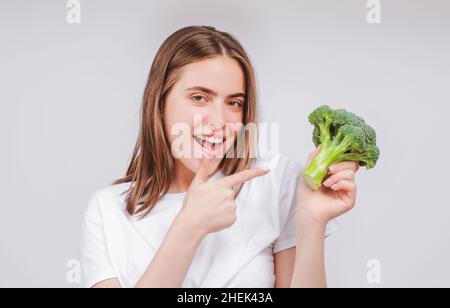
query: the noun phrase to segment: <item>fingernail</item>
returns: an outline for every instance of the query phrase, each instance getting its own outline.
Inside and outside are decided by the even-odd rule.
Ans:
[[[266,173],[271,171],[271,169],[267,168],[260,168],[261,171]]]
[[[322,184],[324,185],[328,187],[329,187],[330,183],[330,182],[331,181],[327,180]]]
[[[329,169],[330,172],[334,172],[334,168],[336,168],[334,166],[330,166]]]

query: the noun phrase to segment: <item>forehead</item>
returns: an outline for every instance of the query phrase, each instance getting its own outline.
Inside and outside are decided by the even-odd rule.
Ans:
[[[234,59],[227,57],[215,57],[213,58],[204,60],[186,65],[183,69],[178,83],[182,90],[192,87],[201,86],[215,91],[224,96],[234,93],[241,92],[245,92],[245,75],[239,63]]]

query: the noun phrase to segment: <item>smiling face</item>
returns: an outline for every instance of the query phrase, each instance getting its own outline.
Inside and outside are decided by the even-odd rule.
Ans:
[[[164,112],[164,127],[176,161],[176,166],[183,166],[195,173],[198,168],[201,156],[206,154],[210,157],[214,157],[210,165],[210,174],[214,172],[217,168],[229,149],[233,144],[243,123],[243,116],[245,105],[245,75],[239,63],[235,60],[226,56],[219,56],[188,64],[182,68],[178,79],[166,97]],[[181,140],[183,144],[183,155],[175,153],[181,149],[173,146]],[[173,129],[178,126],[185,129]]]

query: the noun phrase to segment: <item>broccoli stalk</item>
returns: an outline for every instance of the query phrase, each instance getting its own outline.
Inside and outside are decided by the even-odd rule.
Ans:
[[[327,106],[320,106],[309,116],[309,120],[315,127],[313,135],[313,140],[316,146],[320,146],[320,151],[305,170],[303,174],[303,179],[308,186],[315,190],[319,189],[328,172],[331,165],[345,161],[358,161],[361,166],[366,166],[367,169],[374,168],[379,156],[379,150],[376,144],[376,132],[361,118],[352,113],[342,110],[334,110]]]

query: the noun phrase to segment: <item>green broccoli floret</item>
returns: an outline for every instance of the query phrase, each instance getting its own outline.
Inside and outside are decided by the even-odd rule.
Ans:
[[[345,161],[357,161],[361,166],[365,166],[368,169],[375,167],[380,154],[379,150],[376,144],[376,132],[360,117],[352,113],[342,109],[334,110],[326,105],[318,108],[310,114],[309,119],[310,123],[314,125],[313,137],[313,141],[316,146],[321,145],[320,151],[315,158],[304,171],[303,177],[307,185],[316,190],[320,188],[326,176],[331,165]]]

